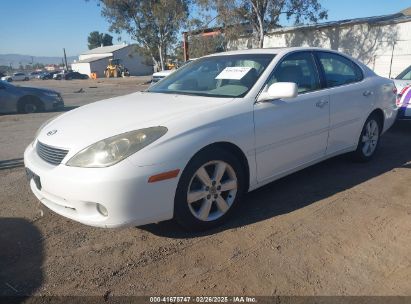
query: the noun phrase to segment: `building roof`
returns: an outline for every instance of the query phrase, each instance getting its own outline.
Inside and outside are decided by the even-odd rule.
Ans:
[[[85,52],[80,55],[84,55],[99,54],[112,53],[119,50],[129,46],[126,44],[120,44],[122,45],[117,45],[105,46],[92,49]]]
[[[367,17],[341,20],[308,25],[285,27],[277,28],[268,32],[271,33],[280,33],[294,31],[300,29],[318,29],[330,27],[343,26],[358,24],[367,23],[373,25],[384,25],[411,21],[411,7],[398,13],[387,15]]]
[[[111,56],[112,55],[108,55],[104,56],[94,57],[83,59],[84,60],[79,60],[75,62],[73,62],[74,64],[79,63],[89,63],[104,59],[110,58]]]

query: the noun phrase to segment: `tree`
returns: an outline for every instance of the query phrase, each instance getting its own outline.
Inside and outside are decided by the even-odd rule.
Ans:
[[[280,16],[283,15],[289,20],[294,20],[295,25],[305,22],[316,22],[327,17],[327,11],[323,9],[318,0],[196,0],[201,7],[211,9],[216,13],[216,22],[229,30],[231,34],[241,34],[237,25],[249,25],[253,30],[253,34],[258,42],[258,46],[262,49],[264,41],[264,37],[269,29],[279,26]]]
[[[154,63],[164,69],[165,58],[169,50],[176,42],[176,36],[187,20],[189,8],[190,0],[99,0],[102,10],[102,15],[107,19],[110,24],[110,30],[119,33],[123,31],[127,32],[137,43],[137,47],[143,54],[151,57]]]
[[[98,31],[94,31],[90,33],[88,37],[88,47],[89,49],[93,49],[102,46],[100,45],[107,46],[113,45],[112,41],[113,39],[112,35],[100,33]]]

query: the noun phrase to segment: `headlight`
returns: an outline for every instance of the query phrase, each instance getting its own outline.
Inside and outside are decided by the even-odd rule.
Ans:
[[[165,127],[160,126],[156,127],[147,128],[129,132],[114,136],[100,141],[84,149],[72,157],[67,163],[68,166],[93,168],[106,167],[113,165],[142,149],[164,135],[169,130]]]
[[[43,92],[44,95],[51,97],[58,98],[59,96],[59,94],[55,92]]]

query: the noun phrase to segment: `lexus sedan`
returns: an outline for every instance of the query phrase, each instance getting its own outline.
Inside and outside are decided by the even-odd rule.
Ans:
[[[52,110],[57,110],[64,107],[64,103],[60,93],[47,89],[15,86],[5,81],[0,81],[0,113],[10,113],[14,112],[25,113],[29,113]]]
[[[61,215],[85,224],[100,227],[134,226],[174,219],[189,230],[207,229],[219,225],[227,219],[246,193],[291,173],[339,154],[350,153],[358,161],[370,161],[378,149],[381,135],[393,125],[397,114],[396,91],[393,81],[377,75],[362,63],[338,52],[313,48],[285,48],[244,50],[215,54],[201,58],[179,69],[147,90],[86,105],[66,113],[45,123],[25,151],[24,160],[32,192],[47,207]]]

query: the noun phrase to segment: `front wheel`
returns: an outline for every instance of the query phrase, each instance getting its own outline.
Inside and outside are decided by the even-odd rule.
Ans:
[[[379,146],[380,141],[380,137],[382,130],[382,125],[377,115],[371,115],[366,121],[363,127],[359,140],[358,144],[357,149],[353,154],[355,160],[363,162],[369,161],[375,154]]]
[[[189,163],[183,172],[178,185],[175,200],[174,217],[177,222],[188,230],[198,231],[213,228],[223,223],[230,215],[234,207],[241,199],[245,190],[245,176],[242,164],[235,156],[224,150],[218,148],[214,148],[198,153]]]

